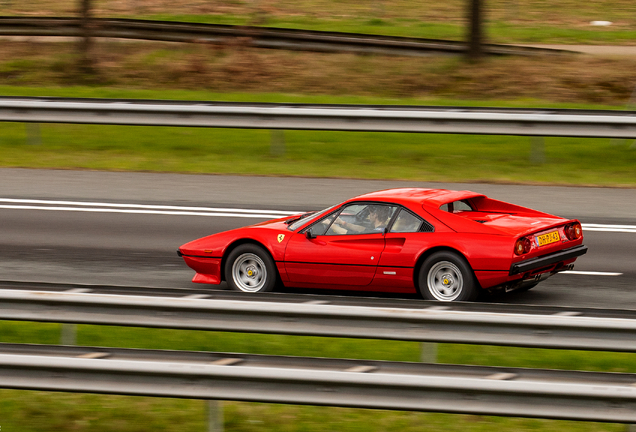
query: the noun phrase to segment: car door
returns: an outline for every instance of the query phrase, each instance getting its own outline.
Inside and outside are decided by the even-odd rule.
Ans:
[[[434,228],[432,224],[405,208],[401,208],[398,212],[393,223],[390,227],[385,237],[385,248],[378,266],[385,267],[409,267],[412,269],[415,263],[418,253],[427,248],[428,244],[434,241]]]
[[[418,257],[422,250],[427,248],[430,243],[434,241],[434,227],[428,222],[405,208],[401,208],[397,212],[393,222],[385,236],[385,246],[373,281],[373,285],[397,288],[413,287],[413,276],[414,266]]]
[[[316,222],[311,226],[292,236],[287,245],[285,255],[285,267],[290,283],[313,284],[324,286],[362,286],[369,285],[373,279],[380,257],[385,246],[384,229],[396,207],[374,203],[352,203]],[[388,214],[386,222],[373,225],[369,216],[372,211],[381,207],[382,214]],[[305,234],[309,231],[310,235]]]

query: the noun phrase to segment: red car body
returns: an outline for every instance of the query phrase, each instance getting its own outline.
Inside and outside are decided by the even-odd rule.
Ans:
[[[489,198],[479,193],[436,189],[403,188],[380,191],[359,196],[317,213],[286,217],[212,235],[188,243],[180,247],[178,253],[196,273],[192,282],[214,284],[227,280],[232,288],[254,292],[272,289],[274,276],[277,283],[300,288],[318,288],[413,293],[419,290],[425,298],[440,300],[473,300],[480,290],[529,288],[549,276],[571,268],[576,258],[586,252],[579,220],[570,220]],[[381,207],[390,215],[372,231],[369,222],[372,213]],[[269,284],[262,289],[251,278],[263,277],[268,272]],[[239,246],[246,252],[238,258],[231,253]],[[401,228],[398,221],[412,221],[410,227]],[[456,296],[456,289],[464,289],[464,293]],[[361,230],[345,232],[343,227]]]

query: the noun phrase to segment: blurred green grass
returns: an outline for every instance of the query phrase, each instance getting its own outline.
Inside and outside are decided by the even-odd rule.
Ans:
[[[150,431],[206,431],[206,404],[200,401],[152,398],[0,390],[0,424],[4,430],[43,432],[87,431],[91,430],[133,432]],[[624,431],[624,425],[483,416],[455,415],[267,404],[224,402],[225,430],[229,432],[290,431],[407,431],[462,431],[479,432],[497,428],[502,431]],[[261,354],[370,359],[418,362],[420,355],[420,344],[411,342],[306,337],[115,327],[79,325],[77,345],[125,347],[132,348],[244,352]],[[438,348],[438,361],[443,363],[621,372],[636,372],[636,355],[620,353],[565,351],[504,347],[440,344]],[[0,342],[54,344],[59,343],[61,324],[0,321]]]

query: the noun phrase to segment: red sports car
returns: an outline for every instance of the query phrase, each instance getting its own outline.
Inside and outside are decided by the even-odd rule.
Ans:
[[[178,253],[196,273],[193,282],[219,285],[225,279],[230,288],[249,293],[270,291],[279,284],[301,288],[320,288],[408,293],[419,292],[426,299],[445,301],[465,301],[475,299],[481,291],[528,289],[550,276],[572,268],[577,257],[586,253],[580,221],[559,217],[489,198],[479,193],[437,189],[404,188],[386,190],[365,194],[318,212],[300,214],[228,231],[195,240],[180,247]]]

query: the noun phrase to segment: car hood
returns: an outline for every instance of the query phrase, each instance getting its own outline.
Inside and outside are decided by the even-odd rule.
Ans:
[[[179,247],[180,252],[185,255],[198,256],[211,256],[209,257],[221,256],[229,243],[238,239],[247,238],[256,239],[260,238],[258,232],[270,231],[274,231],[278,233],[288,233],[288,225],[284,222],[292,217],[284,217],[286,218],[275,219],[210,235],[186,243]]]

